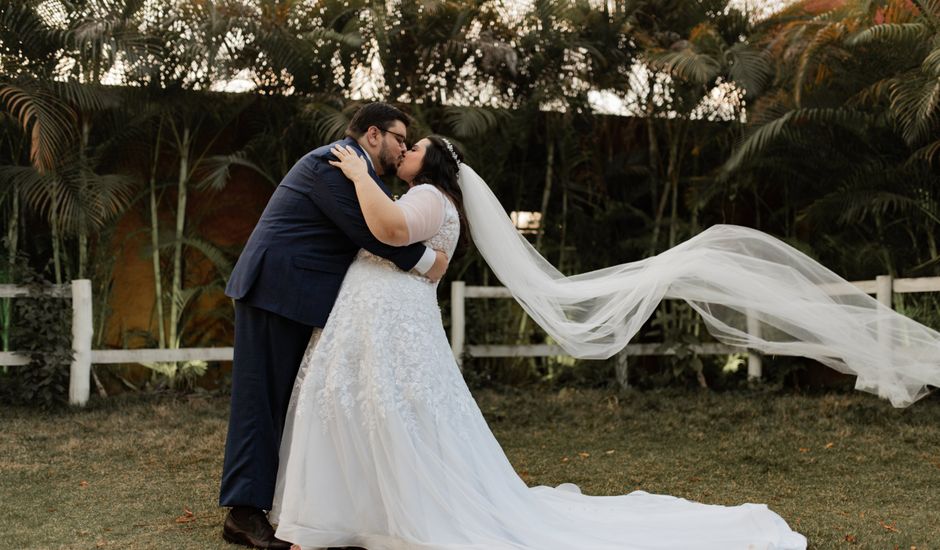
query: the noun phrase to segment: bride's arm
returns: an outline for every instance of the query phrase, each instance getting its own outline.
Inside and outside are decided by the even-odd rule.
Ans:
[[[346,150],[335,147],[332,151],[339,160],[329,163],[341,169],[354,184],[364,218],[369,229],[376,239],[388,245],[401,246],[426,240],[435,234],[443,223],[444,211],[444,196],[431,186],[421,186],[413,188],[398,201],[393,201],[377,186],[368,173],[365,159],[357,155],[352,149]]]
[[[384,192],[379,188],[368,174],[366,160],[358,155],[349,147],[344,148],[337,146],[330,151],[340,160],[328,162],[334,166],[340,168],[343,172],[354,184],[362,212],[371,233],[380,241],[388,245],[399,246],[407,244],[408,230],[404,214]]]

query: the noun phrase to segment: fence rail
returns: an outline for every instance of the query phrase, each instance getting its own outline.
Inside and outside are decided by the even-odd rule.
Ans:
[[[91,349],[93,330],[92,299],[91,281],[86,279],[72,281],[70,285],[57,285],[43,294],[60,298],[71,298],[72,314],[72,339],[73,359],[70,366],[69,389],[69,403],[83,406],[89,398],[91,371]],[[15,298],[29,296],[30,288],[12,285],[0,285],[0,298]],[[8,352],[0,352],[0,363],[7,365],[29,365],[29,359],[20,354]]]
[[[532,357],[567,356],[566,352],[558,345],[541,344],[529,345],[474,345],[466,343],[466,321],[465,304],[467,299],[494,298],[512,298],[510,291],[506,287],[486,286],[468,286],[462,281],[455,281],[451,287],[451,344],[453,352],[462,369],[465,357]],[[889,275],[881,275],[874,280],[858,281],[850,283],[863,292],[875,295],[877,300],[888,307],[892,307],[894,293],[940,292],[940,277],[894,279]],[[748,378],[758,379],[762,376],[762,357],[757,352],[743,348],[720,343],[705,343],[691,346],[690,350],[700,355],[719,355],[748,352]],[[623,386],[627,387],[627,357],[632,356],[660,356],[676,354],[676,349],[665,348],[659,343],[629,344],[616,357],[616,370],[618,382]],[[750,334],[756,334],[759,326],[757,320],[749,317],[747,321],[747,329]]]
[[[98,350],[91,349],[93,330],[91,281],[82,279],[73,281],[67,285],[58,285],[47,291],[45,295],[71,300],[72,312],[72,345],[74,353],[70,369],[69,403],[83,406],[90,396],[91,364],[149,363],[195,361],[232,361],[233,347],[207,348]],[[528,345],[475,345],[466,343],[465,303],[467,299],[498,298],[511,298],[511,293],[505,287],[468,286],[461,280],[451,284],[451,347],[462,369],[464,357],[538,357],[566,355],[560,346],[544,344]],[[889,276],[880,276],[873,280],[852,282],[855,286],[864,292],[875,295],[882,304],[891,307],[893,293],[940,292],[940,277],[895,279]],[[617,380],[626,386],[627,357],[634,356],[676,354],[675,349],[664,349],[660,343],[628,344],[617,356]],[[689,347],[693,352],[703,355],[719,355],[747,351],[742,348],[719,343],[704,343]],[[0,365],[27,366],[30,362],[28,356],[15,352],[0,352]],[[0,285],[0,298],[17,298],[29,296],[29,288],[15,285]],[[748,351],[748,377],[759,378],[762,374],[761,355]],[[748,331],[753,333],[756,329],[756,323],[749,323]]]

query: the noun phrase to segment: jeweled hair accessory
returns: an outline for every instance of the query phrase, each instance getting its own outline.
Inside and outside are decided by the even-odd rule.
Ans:
[[[452,158],[459,167],[461,163],[457,155],[453,146],[450,141],[446,138],[440,138],[445,144]]]

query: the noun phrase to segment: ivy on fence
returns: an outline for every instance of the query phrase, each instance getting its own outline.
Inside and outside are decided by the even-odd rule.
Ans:
[[[73,355],[71,337],[71,318],[69,301],[51,294],[52,284],[28,266],[25,258],[19,257],[17,264],[18,283],[29,288],[29,295],[14,300],[10,319],[12,347],[30,358],[30,365],[11,367],[0,379],[0,394],[5,402],[49,409],[68,403],[69,370]]]

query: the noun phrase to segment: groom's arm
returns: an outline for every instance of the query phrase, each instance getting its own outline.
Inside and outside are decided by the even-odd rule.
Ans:
[[[437,252],[419,243],[401,247],[389,246],[376,239],[369,230],[361,210],[354,186],[350,184],[340,170],[316,159],[309,163],[311,185],[308,195],[321,210],[327,216],[359,247],[391,261],[404,271],[415,269],[421,273],[429,275],[437,260]]]

